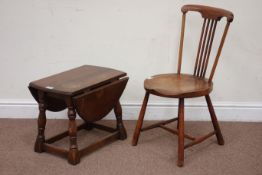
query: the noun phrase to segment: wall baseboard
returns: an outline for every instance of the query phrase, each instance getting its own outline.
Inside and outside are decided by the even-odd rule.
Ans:
[[[214,102],[214,106],[217,116],[220,121],[231,121],[254,122],[262,122],[262,103],[254,103],[248,102],[244,103],[228,102]],[[37,118],[38,114],[38,107],[36,102],[29,100],[0,100],[0,118]],[[177,104],[166,102],[162,103],[149,103],[146,113],[145,120],[160,120],[169,119],[173,117],[177,116]],[[192,121],[209,121],[210,119],[206,103],[191,103],[185,104],[185,119]],[[122,102],[123,114],[123,120],[137,120],[141,105],[141,103],[134,103]],[[66,119],[66,111],[56,113],[52,112],[47,112],[47,117],[55,119]],[[114,115],[111,111],[105,119],[115,119]]]

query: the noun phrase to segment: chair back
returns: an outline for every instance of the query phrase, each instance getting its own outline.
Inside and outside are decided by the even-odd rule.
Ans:
[[[205,76],[207,69],[210,55],[214,38],[217,25],[221,18],[226,17],[227,21],[219,46],[209,77],[209,82],[211,82],[214,75],[219,58],[224,44],[225,40],[230,24],[233,20],[234,17],[232,12],[223,9],[211,7],[200,5],[184,5],[181,9],[183,14],[182,19],[180,42],[177,73],[180,74],[181,70],[182,60],[183,47],[185,28],[186,16],[187,12],[194,11],[200,13],[203,19],[203,23],[197,53],[194,70],[194,76],[205,78]]]

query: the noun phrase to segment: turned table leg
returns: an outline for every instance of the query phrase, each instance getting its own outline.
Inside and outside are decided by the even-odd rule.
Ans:
[[[46,106],[44,100],[44,93],[39,91],[38,94],[38,99],[39,97],[38,104],[39,108],[38,125],[38,134],[35,143],[34,150],[39,153],[44,152],[44,150],[43,145],[45,141],[45,137],[44,133],[46,124]]]
[[[126,129],[124,127],[122,119],[122,110],[120,102],[119,103],[119,100],[114,108],[114,112],[116,116],[117,124],[117,128],[119,132],[119,139],[122,140],[126,139],[127,137]]]
[[[71,98],[67,100],[68,113],[69,123],[68,134],[69,132],[69,138],[70,144],[68,156],[68,162],[73,165],[75,165],[79,163],[80,161],[80,155],[78,150],[77,141],[77,128],[75,118],[76,118],[76,114],[75,109],[72,102]]]

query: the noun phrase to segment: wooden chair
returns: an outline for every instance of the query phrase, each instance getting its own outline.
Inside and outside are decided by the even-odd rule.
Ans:
[[[162,128],[174,134],[178,135],[178,158],[177,165],[181,167],[184,163],[184,149],[185,149],[199,143],[216,134],[217,140],[219,145],[223,145],[224,141],[209,94],[213,88],[213,84],[212,80],[222,49],[230,24],[233,20],[233,13],[223,9],[199,5],[186,5],[181,8],[183,14],[182,18],[182,22],[180,43],[177,74],[163,74],[157,75],[145,80],[144,85],[146,91],[142,106],[137,123],[132,142],[133,146],[137,145],[138,139],[141,131],[144,131],[158,127]],[[200,138],[195,138],[184,133],[184,98],[202,97],[205,96],[213,125],[214,131]],[[184,37],[186,13],[190,11],[194,11],[198,12],[202,15],[203,21],[202,29],[195,63],[194,71],[192,75],[181,73],[182,57]],[[179,98],[178,113],[178,117],[167,121],[163,121],[146,127],[142,128],[143,121],[148,101],[150,94],[163,97],[174,98]],[[217,24],[222,17],[226,17],[227,21],[213,65],[208,80],[205,76],[207,69]],[[166,127],[165,125],[178,119],[177,130]],[[184,137],[193,141],[185,145],[184,144]]]

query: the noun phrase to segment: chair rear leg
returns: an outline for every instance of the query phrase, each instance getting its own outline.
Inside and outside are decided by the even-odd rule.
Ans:
[[[180,167],[182,167],[184,163],[184,98],[180,98],[179,100],[178,119],[179,117],[178,124],[178,158],[177,165]]]
[[[179,117],[178,117],[177,122],[177,131],[179,127]],[[178,110],[178,115],[176,115],[179,116],[179,108]],[[179,99],[178,100],[179,102]],[[179,107],[179,106],[178,105],[178,107]]]
[[[214,129],[216,133],[217,140],[219,145],[224,145],[224,140],[219,126],[218,122],[213,106],[209,95],[207,95],[205,96],[208,107],[212,122]]]
[[[146,92],[143,102],[140,112],[136,127],[133,137],[132,144],[134,146],[136,146],[138,141],[141,130],[143,123],[145,113],[149,97],[149,92]]]

